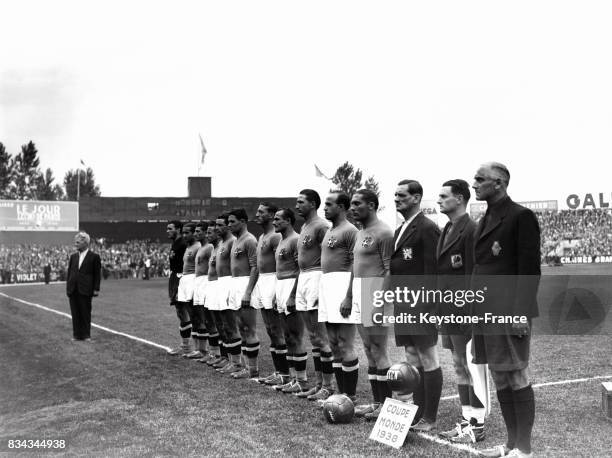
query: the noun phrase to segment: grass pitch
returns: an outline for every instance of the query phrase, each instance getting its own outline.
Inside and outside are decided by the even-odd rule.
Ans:
[[[45,453],[79,456],[191,455],[226,456],[280,455],[299,456],[340,455],[363,456],[381,455],[444,456],[468,456],[469,452],[434,443],[410,433],[404,447],[399,452],[367,439],[373,425],[357,419],[348,425],[329,425],[311,402],[280,394],[248,380],[232,380],[201,364],[166,355],[163,350],[92,328],[93,343],[71,342],[70,319],[0,296],[0,368],[0,453],[22,456],[35,456]],[[536,388],[536,420],[533,439],[534,450],[538,456],[609,456],[612,449],[611,424],[600,411],[600,380]],[[177,343],[177,322],[173,308],[166,305],[166,284],[163,280],[139,281],[104,281],[101,296],[94,300],[93,323],[169,346]],[[533,342],[531,366],[534,384],[612,375],[611,359],[612,340],[611,336],[535,336]],[[70,313],[63,285],[1,287],[0,292],[57,310]],[[8,450],[9,439],[64,439],[67,445],[64,450]],[[487,440],[474,448],[497,445],[505,440],[505,430],[494,394],[493,408],[487,424]],[[441,401],[438,418],[439,430],[451,428],[459,414],[458,399]],[[456,394],[450,352],[441,349],[444,382],[443,397]],[[361,402],[370,400],[365,355],[360,354],[360,382],[357,393]],[[265,331],[260,328],[262,373],[272,370]],[[390,338],[391,359],[395,362],[403,357]]]

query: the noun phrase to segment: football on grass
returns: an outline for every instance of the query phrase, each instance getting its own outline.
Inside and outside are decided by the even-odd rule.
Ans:
[[[420,383],[420,375],[418,369],[411,365],[405,362],[403,362],[392,365],[387,372],[387,381],[391,390],[400,394],[410,394],[417,388]]]
[[[348,396],[341,394],[337,394],[328,397],[323,406],[323,413],[325,418],[328,422],[333,424],[338,423],[349,423],[352,419],[354,415],[354,404]]]

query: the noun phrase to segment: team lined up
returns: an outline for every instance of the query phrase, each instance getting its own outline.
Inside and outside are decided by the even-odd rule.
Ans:
[[[359,364],[354,342],[357,331],[360,335],[368,361],[368,374],[374,402],[356,407],[356,415],[375,420],[385,399],[392,395],[385,378],[390,364],[387,352],[388,327],[374,323],[371,314],[363,314],[362,287],[386,291],[400,285],[400,275],[470,275],[474,268],[474,242],[496,232],[495,212],[512,204],[530,213],[537,228],[537,221],[530,211],[513,203],[505,193],[510,178],[504,165],[485,164],[477,172],[473,186],[479,199],[488,201],[491,210],[478,227],[465,212],[471,191],[464,180],[451,180],[444,183],[437,203],[450,220],[443,232],[419,210],[423,189],[415,180],[400,180],[395,195],[396,208],[406,220],[395,232],[377,217],[378,196],[365,188],[350,196],[340,191],[328,194],[324,204],[325,220],[316,215],[321,201],[315,190],[303,189],[298,196],[294,210],[305,220],[299,234],[294,231],[295,211],[262,202],[254,218],[264,231],[258,241],[247,229],[247,213],[237,208],[219,216],[215,221],[182,224],[176,220],[167,225],[168,236],[171,240],[169,295],[179,317],[182,345],[169,353],[194,358],[235,379],[248,378],[301,398],[322,402],[334,392],[343,393],[355,401]],[[453,352],[462,412],[458,427],[440,434],[454,442],[476,442],[484,439],[485,399],[473,387],[486,385],[487,361],[490,365],[501,397],[523,389],[526,380],[518,380],[527,367],[529,338],[522,329],[515,330],[524,338],[517,348],[504,348],[503,336],[480,336],[484,350],[472,365],[465,354],[474,334],[471,326],[456,325],[445,330],[442,343]],[[413,429],[424,432],[434,430],[443,381],[437,349],[438,331],[432,323],[403,324],[394,326],[396,344],[405,348],[407,361],[419,370],[422,384],[413,392],[413,401],[419,408]],[[504,449],[484,450],[484,456],[501,456],[501,451],[529,457],[531,427],[517,431],[519,422],[503,414],[508,430],[508,441]],[[260,345],[255,331],[259,309],[269,337],[274,373],[260,377],[258,360]],[[308,380],[306,370],[308,356],[304,343],[305,333],[311,342],[316,379]],[[513,249],[495,254],[496,239],[492,244],[493,258],[487,262],[496,263]],[[395,311],[385,310],[386,315],[403,313],[402,306],[395,303]],[[539,271],[539,237],[534,253]],[[347,221],[348,211],[360,229]],[[518,355],[518,361],[508,361],[508,354]]]

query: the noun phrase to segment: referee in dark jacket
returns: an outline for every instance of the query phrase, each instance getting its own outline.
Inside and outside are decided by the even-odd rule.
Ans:
[[[70,256],[67,277],[67,294],[69,298],[73,327],[73,340],[81,341],[90,340],[92,297],[98,296],[100,290],[101,270],[101,261],[99,255],[89,250],[90,236],[84,232],[79,232],[75,237],[75,246],[78,251]]]
[[[475,174],[473,186],[477,200],[486,201],[488,207],[485,215],[480,221],[474,236],[474,254],[473,285],[488,283],[487,298],[480,311],[481,315],[486,311],[496,315],[508,315],[525,317],[521,322],[485,327],[474,338],[474,354],[476,363],[488,363],[496,388],[501,411],[506,426],[508,439],[505,445],[481,451],[481,455],[487,457],[506,456],[531,457],[531,436],[535,414],[534,394],[528,374],[531,320],[539,315],[536,297],[540,275],[540,228],[536,217],[532,211],[512,201],[506,191],[510,178],[508,170],[503,164],[492,162],[482,165]]]

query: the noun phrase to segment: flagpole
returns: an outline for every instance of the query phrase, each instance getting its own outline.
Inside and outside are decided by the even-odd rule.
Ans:
[[[79,202],[80,198],[80,168],[77,168],[77,202]]]

